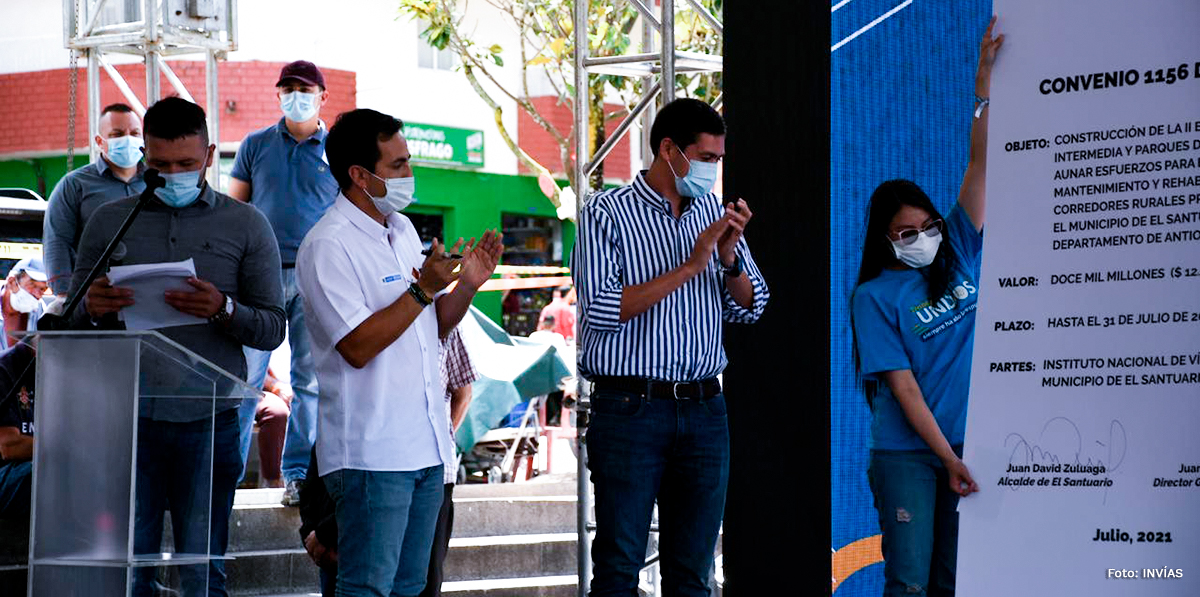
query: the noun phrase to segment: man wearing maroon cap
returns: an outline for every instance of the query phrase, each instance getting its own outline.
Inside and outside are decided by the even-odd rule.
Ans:
[[[248,135],[238,149],[228,194],[238,200],[248,202],[264,213],[272,225],[280,250],[291,353],[290,381],[293,395],[282,461],[282,473],[286,488],[283,503],[290,506],[298,505],[299,489],[305,477],[316,430],[317,402],[317,380],[304,317],[303,301],[297,290],[295,271],[296,252],[307,233],[333,203],[339,191],[325,158],[326,127],[318,115],[329,96],[322,72],[310,61],[296,61],[283,66],[276,86],[282,117],[277,123]],[[268,369],[270,353],[247,348],[248,384],[261,388]],[[244,464],[248,456],[256,408],[254,400],[247,400],[241,410],[241,453]]]

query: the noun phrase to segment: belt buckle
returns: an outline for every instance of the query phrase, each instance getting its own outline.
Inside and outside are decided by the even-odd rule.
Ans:
[[[681,397],[678,392],[678,388],[687,382],[672,382],[672,392],[674,399],[678,401],[678,400],[685,399],[685,397]]]

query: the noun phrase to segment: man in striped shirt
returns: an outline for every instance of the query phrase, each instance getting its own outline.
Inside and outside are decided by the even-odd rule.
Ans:
[[[595,488],[597,531],[592,550],[594,567],[591,595],[637,596],[638,574],[644,563],[653,506],[658,501],[662,576],[665,595],[709,595],[707,582],[723,513],[729,462],[728,435],[724,397],[717,377],[728,363],[722,346],[722,322],[754,323],[764,310],[770,294],[741,234],[752,215],[744,200],[725,203],[711,191],[724,150],[725,127],[721,116],[703,101],[681,98],[662,108],[651,129],[652,164],[629,185],[597,194],[582,209],[573,263],[579,297],[580,373],[594,383],[587,437],[590,469]]]

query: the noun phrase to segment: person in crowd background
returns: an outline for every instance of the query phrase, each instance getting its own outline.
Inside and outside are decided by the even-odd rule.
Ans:
[[[20,342],[15,334],[36,329],[36,323],[46,308],[42,300],[48,288],[47,275],[41,258],[26,258],[16,263],[6,277],[3,288],[0,292],[0,312],[3,316],[4,334],[0,341],[0,349],[15,346]]]
[[[43,222],[43,249],[52,290],[56,295],[65,297],[71,281],[79,241],[88,219],[101,206],[109,202],[141,193],[145,187],[144,179],[142,121],[132,108],[123,103],[114,103],[102,109],[98,125],[98,134],[93,141],[101,152],[100,160],[76,169],[63,177],[52,191]]]
[[[36,382],[35,351],[31,342],[23,341],[0,353],[0,519],[28,521],[30,514],[32,463],[35,429],[34,422],[35,386]]]
[[[455,433],[464,420],[473,397],[471,384],[479,377],[463,341],[460,330],[456,327],[440,342],[440,373],[446,385],[445,406],[450,426],[450,441],[455,442]],[[442,584],[444,580],[444,563],[449,547],[449,542],[453,529],[454,514],[453,495],[458,476],[460,454],[456,448],[454,460],[445,466],[443,478],[443,499],[437,518],[426,583],[419,597],[440,597]]]
[[[254,422],[259,428],[258,438],[260,487],[281,488],[285,486],[281,470],[281,463],[290,412],[294,394],[289,384],[283,383],[275,375],[269,367],[262,388],[262,393],[256,404]]]
[[[568,341],[574,341],[576,315],[565,297],[573,290],[573,286],[560,286],[552,291],[552,301],[543,308],[539,316],[539,330],[543,321],[550,316],[556,322],[552,329]]]
[[[544,315],[539,323],[539,328],[529,335],[529,339],[534,341],[553,345],[561,349],[566,349],[566,340],[561,333],[555,330],[558,326],[558,321],[554,315]]]
[[[330,96],[322,72],[311,62],[300,60],[289,63],[282,68],[275,87],[282,115],[277,123],[248,135],[239,147],[230,179],[229,195],[237,200],[250,203],[266,216],[272,227],[282,261],[281,276],[284,291],[291,353],[290,384],[295,396],[291,403],[281,467],[286,486],[282,500],[284,505],[296,506],[299,499],[299,486],[304,481],[317,426],[317,380],[305,317],[303,298],[298,291],[295,266],[297,251],[306,234],[334,202],[339,191],[325,155],[326,127],[319,112]],[[247,383],[253,387],[262,387],[268,368],[271,353],[248,348],[246,355],[249,373]],[[249,456],[251,430],[258,406],[255,400],[247,400],[240,410],[242,461]]]
[[[869,479],[882,532],[886,597],[919,594],[951,596],[955,589],[959,498],[979,489],[961,458],[964,439],[986,201],[985,193],[989,94],[992,67],[1005,36],[993,37],[994,17],[982,39],[975,85],[977,107],[971,129],[969,161],[956,204],[944,219],[916,182],[895,179],[880,184],[871,196],[859,276],[851,301],[856,367],[864,383],[872,415]]]

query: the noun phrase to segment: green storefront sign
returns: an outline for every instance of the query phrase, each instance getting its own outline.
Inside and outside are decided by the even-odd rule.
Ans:
[[[414,162],[465,167],[482,167],[484,163],[484,135],[482,131],[466,129],[461,129],[407,122],[404,128],[405,137]]]

